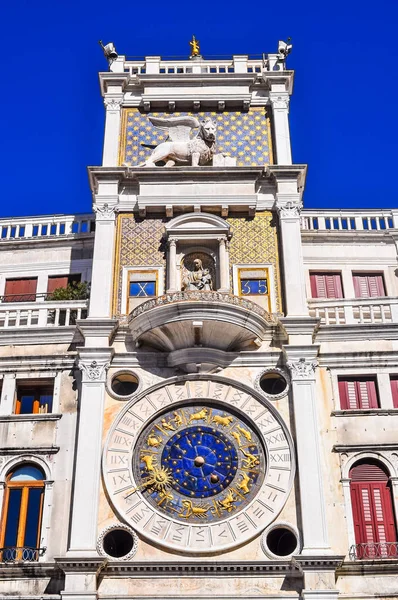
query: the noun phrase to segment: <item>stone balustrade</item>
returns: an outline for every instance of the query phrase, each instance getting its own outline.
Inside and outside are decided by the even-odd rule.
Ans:
[[[223,57],[214,59],[196,58],[192,60],[185,58],[187,57],[164,60],[160,57],[147,57],[139,59],[130,59],[127,57],[119,57],[123,62],[123,68],[124,72],[129,72],[131,76],[145,74],[187,75],[192,74],[217,74],[240,73],[261,73],[265,71],[284,70],[284,63],[277,54],[271,54],[267,55],[257,55],[253,56],[243,55],[237,55],[227,58]]]
[[[95,231],[95,216],[91,213],[88,214],[68,215],[48,215],[36,217],[13,217],[0,219],[0,243],[8,241],[24,239],[42,239],[55,238],[73,235],[89,234]]]
[[[56,301],[5,303],[0,305],[0,329],[40,327],[62,327],[75,326],[77,319],[86,319],[88,308],[88,300],[72,300],[68,301]]]
[[[371,542],[369,543],[362,543],[353,545],[350,547],[349,554],[350,560],[375,560],[392,559],[397,560],[398,556],[398,542]]]
[[[398,323],[398,297],[377,298],[333,299],[308,299],[310,317],[317,317],[321,320],[321,324],[330,325],[369,324]]]
[[[317,231],[380,231],[398,228],[398,210],[370,210],[366,211],[348,210],[303,210],[301,217],[301,226],[302,230]]]

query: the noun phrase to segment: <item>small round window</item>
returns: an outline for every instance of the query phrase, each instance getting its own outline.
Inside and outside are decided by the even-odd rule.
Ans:
[[[130,396],[136,392],[139,386],[139,382],[138,378],[135,374],[128,372],[122,372],[124,373],[119,373],[114,376],[111,382],[111,389],[116,396],[122,397],[126,397]]]
[[[293,527],[284,523],[273,526],[264,532],[262,540],[262,545],[264,552],[272,558],[276,557],[281,558],[287,557],[299,552],[300,548],[299,535]]]
[[[260,374],[256,382],[256,387],[260,388],[266,395],[272,399],[277,399],[283,397],[287,393],[289,388],[289,384],[288,379],[284,372],[279,369],[269,369]]]
[[[100,554],[115,560],[126,560],[131,558],[136,554],[138,543],[138,539],[135,533],[128,527],[121,524],[110,526],[103,531],[98,540],[97,544],[97,548]]]

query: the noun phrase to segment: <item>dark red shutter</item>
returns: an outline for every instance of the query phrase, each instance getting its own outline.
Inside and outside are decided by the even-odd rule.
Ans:
[[[68,284],[68,276],[56,276],[52,277],[49,277],[48,280],[47,293],[52,293],[55,289],[60,288],[66,288]]]
[[[353,274],[354,289],[356,297],[363,298],[376,297],[385,296],[385,291],[383,277],[381,274],[364,274]]]
[[[26,278],[24,279],[12,279],[6,280],[5,291],[5,296],[4,301],[8,302],[35,301],[36,297],[37,282],[37,278]]]
[[[373,408],[377,408],[378,404],[376,388],[376,382],[372,380],[366,381],[358,381],[357,385],[359,404],[359,408],[368,409]]]
[[[393,403],[394,408],[398,408],[398,377],[395,376],[390,378],[390,382],[392,395]]]
[[[312,273],[310,274],[311,292],[313,298],[343,298],[341,276],[342,275],[334,273],[332,274]]]
[[[388,482],[388,476],[378,465],[370,463],[363,463],[352,468],[350,472],[351,484],[351,496],[356,544],[367,544],[397,541],[391,494]],[[367,555],[372,556],[371,548]],[[382,548],[381,554],[387,551]]]
[[[376,380],[362,378],[357,380],[353,379],[339,379],[339,391],[341,410],[357,409],[367,409],[378,408],[378,397],[377,395]]]

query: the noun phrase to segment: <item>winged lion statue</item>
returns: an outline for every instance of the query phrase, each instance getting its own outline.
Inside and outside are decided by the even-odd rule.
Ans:
[[[195,166],[208,164],[212,159],[215,151],[216,139],[216,125],[210,117],[205,118],[201,123],[197,118],[190,116],[185,116],[165,118],[150,117],[149,119],[154,126],[167,131],[168,135],[167,141],[160,144],[154,149],[150,157],[143,163],[138,166],[155,167],[157,162],[164,161],[167,168],[176,165],[188,165]],[[190,136],[191,130],[199,128],[197,134],[191,140]]]

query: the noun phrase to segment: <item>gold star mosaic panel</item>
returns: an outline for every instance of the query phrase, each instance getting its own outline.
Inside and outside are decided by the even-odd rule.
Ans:
[[[147,160],[156,146],[167,140],[167,132],[153,126],[147,116],[163,117],[194,116],[200,120],[206,117],[210,117],[217,123],[217,134],[216,153],[222,153],[228,156],[236,157],[237,166],[255,166],[272,164],[272,153],[269,117],[263,107],[252,107],[249,112],[234,111],[221,113],[213,112],[178,112],[172,113],[158,112],[144,113],[136,109],[124,109],[123,113],[122,132],[119,160],[120,165],[138,166]],[[191,137],[196,136],[197,130],[193,130]]]
[[[228,217],[226,220],[231,226],[232,237],[229,250],[231,271],[230,278],[232,283],[232,264],[260,264],[269,263],[273,265],[275,274],[274,280],[277,311],[281,313],[281,291],[278,248],[278,235],[277,228],[273,221],[273,216],[271,212],[266,211],[256,214],[255,218],[233,217]]]

